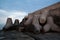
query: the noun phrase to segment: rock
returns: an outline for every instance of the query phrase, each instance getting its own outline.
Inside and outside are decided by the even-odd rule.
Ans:
[[[59,27],[60,25],[60,7],[55,9],[49,11],[49,12],[53,18],[54,19],[54,23],[56,23]]]
[[[12,20],[11,18],[7,18],[7,21],[4,27],[3,26],[3,31],[7,31],[18,30],[20,26],[19,23],[19,21],[20,20],[16,19],[13,25]]]
[[[27,32],[31,32],[34,33],[34,26],[32,24],[26,25],[24,24],[27,19],[27,17],[23,18],[22,22],[20,24],[19,31]]]
[[[18,30],[20,32],[22,32],[24,28],[25,27],[19,27]]]
[[[9,27],[13,26],[12,18],[7,18],[7,19],[6,23],[3,29],[8,29]]]
[[[19,25],[19,20],[17,19],[15,19],[14,25]]]
[[[23,24],[24,24],[28,26],[24,27],[29,30],[31,28],[31,25],[33,27],[32,25],[32,22],[34,21],[34,17],[35,17],[35,15],[37,15],[40,16],[40,17],[37,17],[35,20],[38,20],[38,23],[42,26],[42,29],[41,30],[43,30],[43,26],[47,23],[47,17],[51,16],[51,17],[53,17],[53,19],[55,21],[55,24],[59,24],[60,25],[60,21],[59,20],[60,20],[60,2],[54,4],[44,8],[43,8],[32,13],[34,13],[28,14],[28,16],[24,18],[27,18],[27,21],[24,22]],[[42,18],[43,18],[42,22],[40,20],[41,20],[41,15],[43,15]],[[36,23],[37,21],[34,22],[36,24],[39,25]],[[37,28],[35,28],[35,26],[34,27],[36,30]],[[45,16],[45,15],[47,15]],[[42,23],[42,22],[44,22]],[[57,22],[59,22],[57,23]],[[37,19],[38,18],[38,19]],[[33,21],[32,20],[33,20]],[[28,25],[29,24],[29,25]],[[30,27],[30,28],[29,27]],[[28,28],[29,28],[29,29]]]
[[[8,29],[9,28],[11,30],[11,28],[16,30],[17,29],[20,30],[20,29],[24,29],[24,31],[35,31],[38,27],[37,26],[38,26],[38,24],[41,26],[42,26],[42,29],[40,28],[39,29],[43,30],[43,27],[46,24],[46,21],[47,21],[47,17],[52,16],[54,18],[53,20],[55,21],[55,23],[60,25],[60,21],[59,21],[60,20],[60,12],[59,11],[60,11],[60,2],[57,3],[50,6],[41,9],[43,9],[38,10],[30,14],[28,14],[29,15],[23,18],[22,22],[19,24],[19,20],[17,19],[15,21],[13,26],[11,26],[12,25],[12,21],[10,22],[7,21],[5,27],[4,27],[6,29],[7,28]],[[43,18],[43,20],[42,20],[43,24],[40,21],[41,20],[41,15],[44,14],[42,17]],[[34,21],[34,20],[36,20],[36,19],[33,19],[36,18],[35,15],[39,16],[39,17],[37,17],[37,21]],[[35,28],[35,25],[33,25],[34,23],[37,24],[36,28]],[[44,15],[46,14],[46,17]],[[43,20],[45,21],[43,22]],[[35,22],[33,23],[33,21]],[[58,21],[58,23],[56,23]],[[37,22],[39,23],[37,24]],[[7,24],[7,23],[9,23]],[[38,31],[36,33],[37,33]],[[48,16],[47,16],[48,15]],[[43,16],[44,16],[44,17]],[[44,19],[45,19],[45,20]],[[9,27],[10,27],[10,28]],[[24,28],[23,28],[24,27]],[[40,31],[40,30],[39,30]]]
[[[4,32],[4,34],[0,34],[1,35],[3,36],[0,36],[0,40],[34,40],[34,38],[30,37],[30,36],[25,34],[21,32],[15,31],[6,31],[8,32]],[[1,33],[1,32],[0,31],[0,33]]]

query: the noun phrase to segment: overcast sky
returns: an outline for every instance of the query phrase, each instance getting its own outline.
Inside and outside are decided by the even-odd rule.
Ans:
[[[29,13],[37,10],[45,7],[53,4],[60,1],[60,0],[0,0],[0,24],[3,23],[5,23],[7,18],[10,17],[14,20],[13,21],[16,19],[19,19],[21,21],[23,18],[25,16]]]

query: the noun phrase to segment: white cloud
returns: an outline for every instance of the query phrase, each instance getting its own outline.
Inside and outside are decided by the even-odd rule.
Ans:
[[[15,19],[19,19],[20,22],[24,17],[25,16],[28,14],[27,12],[15,10],[10,11],[2,10],[0,8],[0,14],[3,14],[1,15],[0,16],[0,23],[5,23],[7,18],[9,17],[12,18],[13,22]],[[3,15],[4,15],[4,16],[3,17]],[[1,18],[1,16],[2,16],[2,17]]]
[[[7,13],[7,11],[0,9],[0,14],[2,12],[3,13]]]

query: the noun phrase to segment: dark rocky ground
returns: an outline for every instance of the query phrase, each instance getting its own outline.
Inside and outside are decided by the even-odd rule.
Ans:
[[[36,34],[26,33],[15,31],[8,31],[6,32],[0,31],[0,40],[60,40],[60,33],[50,33],[40,34]]]

